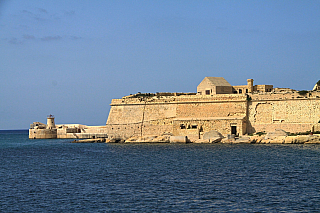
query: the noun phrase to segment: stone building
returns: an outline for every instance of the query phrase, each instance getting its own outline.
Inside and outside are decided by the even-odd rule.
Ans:
[[[232,86],[222,77],[205,77],[202,82],[198,85],[197,90],[197,94],[200,95],[206,95],[225,94],[232,94]]]
[[[205,77],[202,82],[198,85],[197,90],[197,94],[200,95],[205,95],[226,94],[241,94],[259,92],[271,92],[273,89],[273,85],[253,85],[253,79],[247,79],[247,85],[235,86],[231,86],[229,82],[228,82],[222,77]]]

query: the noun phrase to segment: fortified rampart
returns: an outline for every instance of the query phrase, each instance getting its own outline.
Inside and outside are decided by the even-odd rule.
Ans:
[[[270,132],[280,128],[291,133],[311,131],[320,120],[320,92],[311,92],[305,95],[301,95],[297,92],[289,92],[287,93],[267,93],[245,94],[224,94],[208,96],[202,95],[189,95],[165,97],[160,96],[150,97],[143,97],[114,99],[111,104],[111,108],[106,126],[108,134],[112,137],[121,138],[129,138],[135,136],[172,134],[170,135],[186,135],[190,138],[201,138],[204,132],[208,132],[215,129],[223,135],[232,134],[240,135],[258,132]]]
[[[50,115],[47,118],[47,125],[44,124],[39,122],[34,122],[34,123],[30,125],[29,134],[29,138],[32,139],[57,139],[55,138],[61,139],[68,138],[81,139],[86,138],[84,139],[91,138],[106,138],[108,137],[105,126],[89,126],[78,124],[60,124],[56,125],[54,121],[54,116]]]
[[[260,132],[271,132],[279,129],[293,133],[311,131],[320,131],[320,90],[299,92],[288,88],[273,88],[273,85],[253,85],[253,79],[247,79],[247,85],[237,86],[232,86],[222,78],[206,77],[199,85],[196,93],[158,93],[154,94],[146,93],[140,93],[112,100],[111,107],[106,125],[93,127],[77,124],[56,125],[52,117],[48,117],[47,125],[37,122],[30,125],[29,138],[107,138],[115,140],[124,140],[134,137],[142,137],[151,135],[166,136],[186,136],[191,140],[203,139],[203,135],[213,130],[220,132],[223,136],[232,135],[242,135]]]
[[[204,96],[192,95],[186,95],[166,97],[167,96],[144,97],[116,99],[112,100],[109,116],[106,124],[108,133],[114,137],[127,138],[134,136],[171,134],[172,135],[186,135],[190,138],[199,138],[205,132],[219,129],[222,134],[230,134],[232,126],[237,127],[235,131],[241,134],[245,133],[245,126],[247,104],[246,99],[246,95],[229,94],[227,95]]]
[[[279,129],[294,133],[298,132],[315,131],[319,131],[317,125],[320,121],[320,91],[314,91],[301,95],[297,92],[273,93],[255,94],[251,95],[252,99],[248,104],[248,120],[249,120],[247,129],[248,133],[263,132],[270,132]]]

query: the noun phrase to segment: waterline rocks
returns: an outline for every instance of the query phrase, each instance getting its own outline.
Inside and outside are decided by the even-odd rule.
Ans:
[[[221,142],[221,140],[225,137],[222,134],[217,131],[213,130],[212,131],[206,132],[203,134],[203,140],[209,140],[210,143],[216,143]]]
[[[279,136],[270,138],[262,136],[253,136],[251,137],[252,143],[265,144],[307,144],[305,143],[314,144],[320,144],[320,135],[302,135],[290,136],[286,135],[288,136]]]
[[[136,136],[129,138],[125,140],[116,138],[108,139],[109,138],[104,139],[106,143],[162,143],[202,143],[200,144],[209,143],[218,143],[241,144],[320,144],[320,135],[299,135],[293,136],[282,130],[275,130],[277,131],[250,136],[247,135],[238,137],[236,137],[233,135],[228,135],[225,137],[217,131],[212,131],[204,133],[200,139],[190,138],[182,135],[178,136],[166,135],[151,135],[140,137],[142,136]],[[78,141],[90,143],[99,142],[100,139],[90,139]]]
[[[235,139],[235,143],[246,143],[247,144],[252,143],[251,139],[249,138],[251,137],[242,137],[240,138],[236,140]]]
[[[189,142],[187,136],[170,136],[170,143],[187,143]]]
[[[102,143],[106,142],[106,139],[104,138],[99,138],[97,139],[89,139],[75,140],[71,142],[73,143]]]
[[[170,136],[166,135],[162,136],[150,135],[151,136],[146,136],[142,137],[138,136],[132,137],[126,140],[125,139],[125,143],[169,143],[170,141]]]

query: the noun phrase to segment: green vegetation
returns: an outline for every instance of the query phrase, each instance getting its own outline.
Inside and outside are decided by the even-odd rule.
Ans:
[[[290,136],[305,135],[310,135],[311,131],[305,131],[307,132],[302,132],[292,133],[288,132],[289,137]],[[316,131],[314,132],[312,133],[314,134],[320,134],[320,131]]]
[[[308,93],[308,91],[306,90],[300,90],[302,91],[298,91],[299,95],[304,95]]]
[[[265,132],[256,132],[258,133],[254,133],[259,136],[264,135],[267,133]]]
[[[138,92],[138,93],[131,96],[131,98],[137,98],[142,97],[140,98],[147,97],[153,97],[156,95],[153,93],[142,93]]]
[[[247,95],[247,99],[246,97],[247,101],[251,101],[252,100],[251,96]]]

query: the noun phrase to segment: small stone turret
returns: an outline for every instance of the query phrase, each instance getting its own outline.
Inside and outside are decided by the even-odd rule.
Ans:
[[[47,127],[45,128],[50,129],[54,129],[55,127],[54,116],[50,114],[47,118]]]
[[[253,91],[253,79],[247,79],[248,93],[252,93]]]

